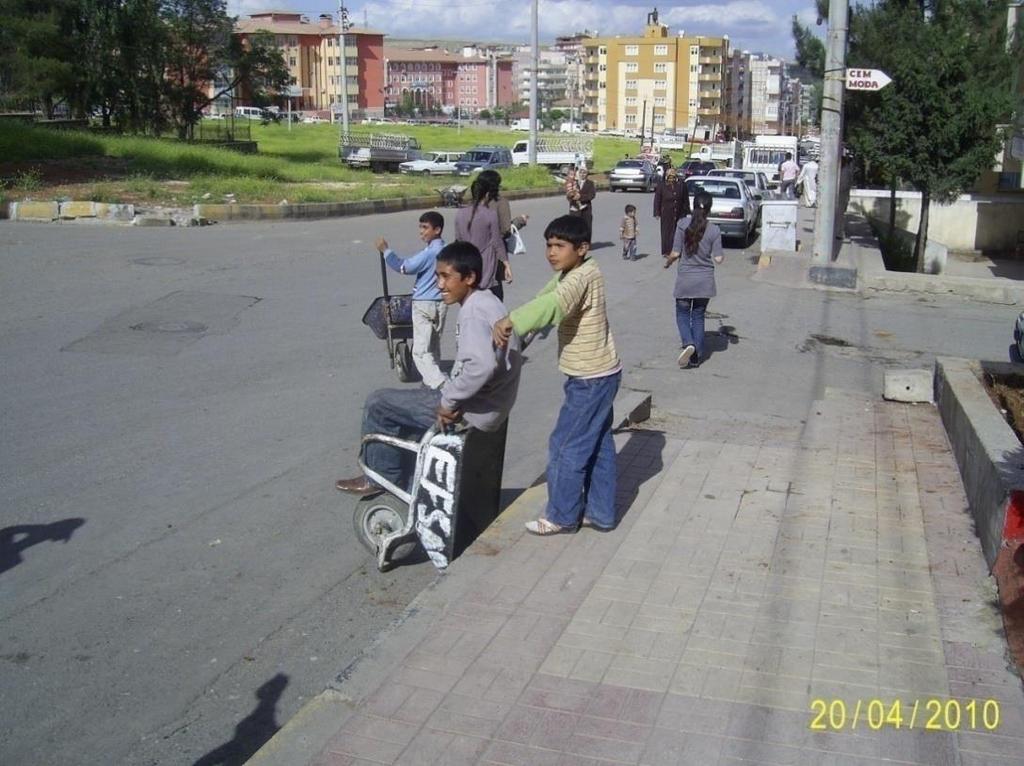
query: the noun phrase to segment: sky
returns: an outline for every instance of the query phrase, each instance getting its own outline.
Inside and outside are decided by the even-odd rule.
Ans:
[[[350,17],[356,25],[363,26],[364,14],[369,26],[393,37],[442,40],[453,39],[529,43],[531,4],[529,0],[377,0],[347,0]],[[683,30],[689,35],[730,36],[731,48],[768,53],[791,61],[794,57],[790,20],[795,13],[805,25],[814,27],[817,17],[813,0],[726,0],[722,2],[687,0],[659,7],[659,21],[668,25],[672,36]],[[605,35],[635,35],[641,33],[653,4],[632,0],[539,0],[539,31],[541,44],[552,41],[556,36],[586,29]],[[313,21],[322,13],[337,14],[338,4],[329,0],[228,0],[229,13],[243,16],[266,9],[289,10],[303,14]],[[815,29],[823,35],[823,26]]]

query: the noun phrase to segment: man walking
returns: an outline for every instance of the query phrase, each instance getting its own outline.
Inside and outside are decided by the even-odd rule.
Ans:
[[[791,152],[787,152],[784,160],[779,167],[780,187],[780,192],[783,198],[788,199],[793,199],[795,195],[794,191],[796,180],[800,171],[800,167],[794,159]]]

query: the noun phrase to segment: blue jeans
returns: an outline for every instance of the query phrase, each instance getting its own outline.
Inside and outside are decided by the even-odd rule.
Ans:
[[[598,378],[582,378],[568,377],[564,385],[565,398],[549,442],[549,462],[547,472],[549,498],[545,515],[548,520],[560,526],[575,527],[584,515],[597,526],[612,527],[616,524],[615,500],[617,477],[615,448],[612,436],[613,403],[621,381],[621,372]]]
[[[441,395],[439,390],[418,387],[398,389],[378,389],[368,396],[364,405],[362,424],[362,435],[377,433],[408,439],[420,439],[434,423]],[[415,465],[415,453],[380,443],[370,443],[364,446],[363,459],[365,464],[399,487],[408,488]]]
[[[704,355],[705,315],[710,298],[685,298],[676,300],[676,320],[681,342],[683,347],[691,345],[695,346],[697,356],[702,359]]]
[[[623,239],[623,258],[629,260],[636,260],[637,254],[637,245],[635,237],[628,239]]]

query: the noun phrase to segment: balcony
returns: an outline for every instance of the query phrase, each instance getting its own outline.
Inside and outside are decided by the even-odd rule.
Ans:
[[[698,57],[698,64],[723,64],[723,60],[721,56],[716,56],[714,57],[702,55]]]

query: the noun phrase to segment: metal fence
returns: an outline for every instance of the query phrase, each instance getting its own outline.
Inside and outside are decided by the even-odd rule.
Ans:
[[[248,120],[235,120],[231,118],[223,120],[204,120],[199,123],[194,133],[194,140],[203,142],[251,141],[251,126]]]

